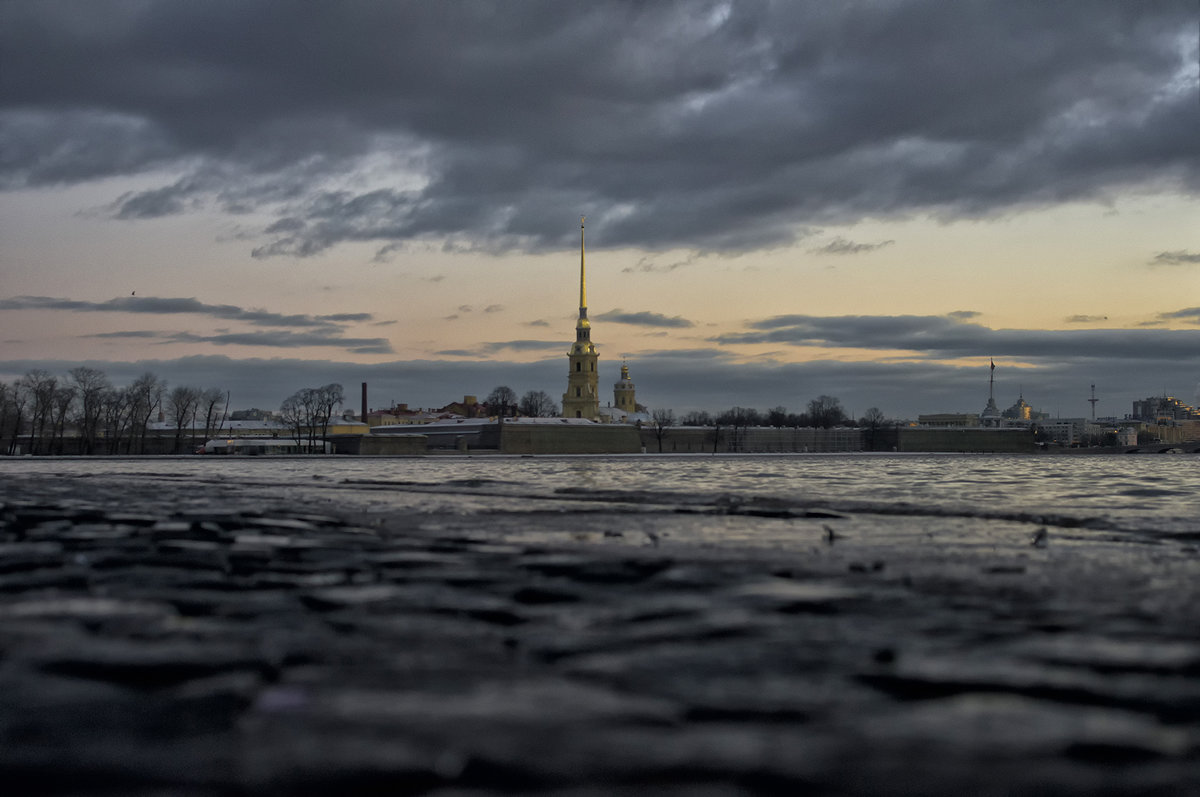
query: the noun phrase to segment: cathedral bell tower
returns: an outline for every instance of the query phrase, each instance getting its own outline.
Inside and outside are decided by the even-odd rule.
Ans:
[[[568,385],[562,401],[562,417],[597,420],[599,415],[598,376],[598,355],[590,336],[591,328],[587,316],[584,233],[584,217],[581,218],[580,281],[580,300],[575,342],[568,353],[569,364]]]
[[[614,404],[617,409],[627,414],[634,414],[637,410],[635,391],[635,386],[629,374],[628,364],[623,363],[621,367],[621,379],[614,384]]]

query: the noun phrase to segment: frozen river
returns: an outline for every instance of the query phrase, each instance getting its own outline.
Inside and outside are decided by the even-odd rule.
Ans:
[[[413,458],[90,458],[0,459],[0,477],[82,478],[144,486],[158,482],[195,484],[195,499],[207,500],[204,485],[233,497],[240,487],[257,495],[268,488],[297,500],[322,500],[351,509],[392,507],[420,511],[460,508],[463,512],[537,504],[608,502],[655,507],[739,502],[786,511],[816,508],[900,517],[948,516],[965,518],[1024,519],[1068,526],[1170,535],[1196,531],[1200,516],[1200,457],[1189,455],[1098,456],[878,455],[595,456],[560,457],[448,456]]]
[[[1141,793],[1195,795],[1200,767],[1200,458],[1191,455],[1113,456],[816,455],[666,456],[570,457],[0,459],[0,777],[23,793],[173,795],[336,793],[629,795]]]

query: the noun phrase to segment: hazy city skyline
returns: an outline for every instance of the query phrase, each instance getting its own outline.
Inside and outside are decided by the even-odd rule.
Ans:
[[[370,382],[373,405],[434,406],[502,384],[561,396],[577,307],[579,215],[588,215],[588,292],[604,402],[626,355],[642,403],[679,410],[785,406],[796,412],[818,394],[836,395],[855,416],[875,405],[891,416],[982,410],[992,358],[1001,409],[1019,396],[1052,415],[1087,416],[1093,382],[1100,416],[1128,414],[1133,400],[1167,392],[1195,405],[1200,374],[1200,70],[1196,3],[594,3],[590,4],[103,2],[0,4],[0,382],[39,367],[59,374],[86,362],[121,384],[150,369],[174,383],[229,388],[234,407],[273,407],[303,385]]]

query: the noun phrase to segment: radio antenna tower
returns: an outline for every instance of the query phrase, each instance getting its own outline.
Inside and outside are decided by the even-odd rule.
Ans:
[[[1091,384],[1091,396],[1088,400],[1091,405],[1091,419],[1094,423],[1096,417],[1095,412],[1095,407],[1098,400],[1095,395],[1095,384]]]

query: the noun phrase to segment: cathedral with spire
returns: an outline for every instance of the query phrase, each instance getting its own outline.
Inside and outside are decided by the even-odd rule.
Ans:
[[[577,320],[575,341],[568,353],[569,364],[568,385],[562,401],[562,416],[566,418],[581,418],[595,421],[600,419],[598,384],[598,353],[591,339],[591,326],[587,315],[584,227],[584,217],[581,217],[580,282],[579,314]]]
[[[620,378],[613,386],[613,402],[601,408],[599,396],[599,356],[591,337],[591,326],[588,318],[586,284],[586,269],[584,227],[585,217],[581,217],[580,250],[580,298],[575,340],[568,354],[568,384],[562,400],[562,417],[609,423],[614,422],[632,424],[647,421],[651,418],[636,402],[635,386],[630,376],[628,364],[622,362]]]

